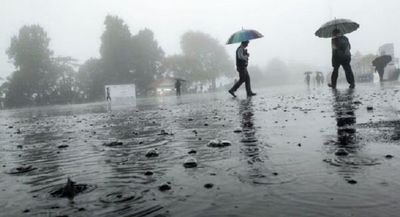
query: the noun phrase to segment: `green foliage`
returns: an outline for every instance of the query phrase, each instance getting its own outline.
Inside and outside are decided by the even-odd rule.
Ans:
[[[1,87],[2,92],[5,96],[5,103],[7,107],[18,107],[36,105],[59,104],[80,102],[82,97],[82,92],[78,86],[77,75],[74,70],[77,61],[70,57],[53,57],[53,53],[49,47],[50,40],[43,28],[37,25],[23,26],[20,30],[18,36],[14,36],[11,41],[11,45],[7,51],[9,58],[14,64],[16,70]]]
[[[51,65],[51,56],[53,52],[48,48],[50,40],[47,36],[46,32],[39,25],[33,25],[29,26],[25,26],[20,29],[18,36],[14,36],[11,40],[11,44],[7,52],[9,58],[13,63],[16,69],[8,80],[8,88],[5,101],[6,106],[17,107],[27,105],[41,104],[48,96],[48,92],[45,91],[50,88],[55,77],[50,73]]]
[[[134,76],[134,80],[138,90],[138,94],[145,95],[149,89],[151,83],[157,76],[161,75],[162,62],[164,58],[164,52],[161,47],[159,47],[158,43],[154,38],[154,34],[150,29],[145,29],[140,31],[137,35],[133,36],[131,41],[132,49],[132,59]]]
[[[80,86],[85,93],[85,97],[91,100],[97,100],[102,98],[104,94],[104,86],[111,84],[122,84],[135,83],[137,88],[137,93],[141,95],[145,95],[149,89],[151,83],[157,76],[161,74],[161,64],[164,57],[164,53],[154,38],[154,33],[148,29],[141,30],[136,36],[131,34],[128,27],[123,20],[115,16],[107,16],[105,20],[105,30],[101,37],[101,42],[100,53],[101,57],[99,60],[91,59],[81,66],[79,70],[79,74]]]
[[[131,34],[128,27],[124,22],[124,21],[116,16],[112,16],[108,15],[105,20],[105,30],[101,37],[101,43],[100,52],[101,58],[103,65],[104,80],[101,85],[110,84],[124,84],[133,82],[133,77],[130,71],[132,67],[131,58],[132,53],[129,45],[131,41]]]
[[[105,74],[103,69],[101,60],[97,59],[91,58],[79,67],[78,76],[78,84],[80,89],[83,93],[83,99],[88,100],[99,100],[104,98],[104,94]]]
[[[201,32],[195,32],[191,31],[184,34],[181,39],[181,46],[183,53],[184,59],[189,62],[190,69],[187,72],[187,77],[188,77],[196,81],[212,81],[215,88],[215,79],[220,76],[227,74],[233,70],[233,64],[228,55],[223,45],[209,35]]]
[[[53,63],[52,65],[54,74],[56,78],[53,87],[48,90],[51,97],[50,97],[49,101],[51,104],[55,104],[76,103],[81,102],[84,95],[79,86],[78,80],[78,76],[74,69],[76,65],[76,60],[70,57],[58,57],[53,59]]]

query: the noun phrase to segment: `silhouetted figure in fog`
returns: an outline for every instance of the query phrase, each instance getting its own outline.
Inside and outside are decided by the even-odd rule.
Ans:
[[[320,84],[323,85],[324,81],[324,76],[322,72],[318,72],[320,80]]]
[[[311,78],[310,73],[306,73],[305,81],[307,86],[311,86],[310,85]]]
[[[175,83],[176,95],[179,96],[181,95],[181,86],[182,84],[180,80],[178,78]]]
[[[323,84],[323,78],[324,80],[322,72],[316,71],[315,74],[316,72],[315,79],[318,87],[319,86],[322,84]]]
[[[237,48],[236,53],[236,64],[237,70],[239,73],[239,81],[235,83],[233,87],[228,91],[233,97],[236,97],[235,93],[237,89],[241,86],[242,83],[245,83],[246,91],[248,97],[255,96],[256,94],[252,92],[249,74],[247,68],[248,64],[249,54],[246,49],[249,43],[249,41],[245,41],[241,43],[241,45]]]
[[[110,93],[110,89],[108,86],[106,89],[106,99],[107,101],[111,101]]]
[[[319,75],[316,71],[315,79],[316,85],[319,86],[320,84],[320,80]]]
[[[340,66],[342,66],[345,72],[346,77],[347,81],[350,85],[349,88],[355,88],[355,82],[354,77],[351,66],[350,67],[351,58],[351,54],[350,52],[351,46],[349,42],[348,38],[342,35],[341,34],[340,30],[336,29],[332,32],[333,36],[332,41],[332,65],[334,69],[333,70],[331,78],[331,83],[329,86],[335,89],[337,84],[338,73]]]
[[[380,82],[383,82],[384,70],[388,63],[392,61],[392,57],[389,55],[384,55],[383,53],[383,55],[374,59],[372,63],[375,68],[375,69],[378,73],[379,74]]]

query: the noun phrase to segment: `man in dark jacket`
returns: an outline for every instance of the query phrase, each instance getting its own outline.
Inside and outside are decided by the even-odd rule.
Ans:
[[[252,92],[251,88],[250,79],[247,69],[249,55],[246,48],[248,46],[249,42],[250,41],[243,41],[236,51],[236,64],[237,70],[239,73],[239,81],[237,81],[234,85],[228,92],[234,97],[236,97],[235,92],[241,85],[243,83],[245,83],[246,91],[248,97],[255,96],[256,94]]]
[[[328,85],[334,89],[336,88],[336,86],[338,75],[339,67],[342,66],[345,72],[346,77],[347,81],[350,85],[349,88],[355,88],[355,82],[354,77],[351,66],[350,67],[351,58],[351,54],[350,52],[351,46],[349,42],[348,38],[342,35],[341,34],[340,30],[336,29],[331,33],[333,33],[332,44],[332,65],[334,69],[333,70],[331,78],[331,83],[332,84]]]

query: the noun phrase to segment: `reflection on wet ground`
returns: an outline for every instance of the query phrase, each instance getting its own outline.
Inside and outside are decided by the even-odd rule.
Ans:
[[[103,103],[0,111],[0,216],[250,216],[397,216],[399,211],[400,174],[396,172],[400,161],[400,103],[398,84],[388,84],[384,87],[370,85],[360,85],[353,91],[344,88],[334,91],[324,88],[308,89],[303,87],[269,88],[259,91],[257,97],[232,99],[226,93],[192,96],[140,99],[135,107],[119,107],[113,105],[110,112],[108,105]],[[75,193],[71,196],[66,193],[68,177]]]

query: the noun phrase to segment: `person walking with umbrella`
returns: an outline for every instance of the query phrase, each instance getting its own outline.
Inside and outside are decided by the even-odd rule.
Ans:
[[[228,92],[234,97],[236,97],[235,93],[240,86],[245,82],[246,92],[248,97],[254,96],[257,94],[252,91],[251,86],[250,77],[247,69],[249,58],[249,54],[247,50],[247,47],[249,43],[249,40],[263,37],[263,35],[258,32],[254,30],[243,30],[233,34],[229,39],[227,43],[228,44],[236,43],[240,42],[241,44],[236,51],[236,67],[239,74],[239,79]]]
[[[375,59],[374,59],[372,63],[375,68],[375,69],[378,73],[379,74],[380,82],[384,82],[383,81],[384,72],[386,65],[392,61],[392,57],[389,55],[387,55],[383,54],[383,55],[378,57]]]
[[[349,88],[355,88],[355,81],[353,72],[350,64],[351,60],[351,51],[350,53],[351,46],[348,39],[344,34],[352,32],[359,28],[359,24],[347,19],[336,19],[323,25],[315,34],[320,37],[327,38],[332,37],[331,41],[332,49],[332,61],[333,71],[331,77],[331,84],[327,84],[335,90],[337,81],[339,68],[342,66],[345,72],[346,77],[347,81],[350,85]]]
[[[355,88],[355,81],[352,69],[350,64],[351,60],[351,54],[350,52],[351,46],[347,37],[341,34],[340,30],[336,29],[332,32],[333,36],[332,41],[332,65],[334,69],[333,70],[331,78],[331,85],[329,85],[333,88],[336,88],[337,79],[338,77],[338,73],[340,66],[342,66],[345,72],[346,77],[347,81],[350,85],[349,88]]]
[[[251,89],[251,85],[250,78],[249,74],[247,70],[249,55],[246,49],[249,43],[249,41],[245,41],[241,43],[241,45],[237,48],[236,53],[236,66],[237,70],[239,73],[239,79],[234,85],[228,92],[234,97],[236,97],[235,93],[238,88],[244,83],[245,83],[246,92],[248,97],[254,96],[256,95]]]

